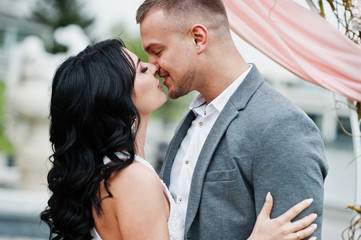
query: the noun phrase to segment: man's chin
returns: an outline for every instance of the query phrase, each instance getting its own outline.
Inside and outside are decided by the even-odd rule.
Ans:
[[[167,94],[168,98],[173,99],[177,99],[176,95],[175,97],[173,90],[172,92],[171,89],[167,86],[166,85],[167,89]]]
[[[181,94],[183,93],[173,92],[168,90],[168,97],[174,100],[179,98],[180,97],[181,97],[187,94],[188,93]]]
[[[179,96],[178,95],[174,95],[168,92],[168,97],[174,100],[179,98]]]
[[[167,88],[167,93],[168,97],[174,100],[186,95],[190,92],[190,89],[180,88],[174,88],[173,84],[172,86],[166,86]]]

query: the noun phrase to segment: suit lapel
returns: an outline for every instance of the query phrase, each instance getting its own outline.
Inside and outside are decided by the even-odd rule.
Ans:
[[[250,72],[227,103],[217,119],[208,136],[200,153],[193,175],[191,184],[185,227],[185,234],[189,231],[190,227],[193,222],[199,207],[203,185],[206,173],[214,152],[216,149],[220,141],[233,119],[238,116],[240,110],[244,109],[252,96],[264,81],[262,76],[257,69],[255,65],[251,65],[253,66]]]
[[[169,145],[163,166],[161,171],[160,176],[165,184],[169,187],[171,170],[176,155],[181,143],[187,132],[194,118],[195,117],[193,112],[189,111],[187,115],[176,132],[172,140]]]
[[[188,232],[197,212],[199,206],[202,190],[204,180],[208,166],[212,158],[212,156],[224,133],[228,127],[231,121],[236,117],[238,113],[237,109],[233,108],[226,108],[218,118],[215,123],[208,136],[200,153],[193,175],[191,185],[186,219],[185,228],[185,232]]]

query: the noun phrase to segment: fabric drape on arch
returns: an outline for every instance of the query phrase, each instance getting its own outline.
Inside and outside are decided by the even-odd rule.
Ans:
[[[317,14],[290,0],[223,0],[227,10],[231,28],[235,33],[279,64],[301,78],[344,96],[348,99],[350,106],[355,106],[352,100],[361,102],[361,47],[353,42]],[[352,129],[354,150],[356,162],[356,174],[355,205],[361,205],[361,173],[361,137],[360,126],[355,109],[350,108],[350,118]]]
[[[235,33],[279,64],[301,78],[314,83],[320,86],[342,95],[349,99],[361,102],[361,47],[353,42],[345,36],[332,25],[315,13],[290,0],[224,0],[225,7],[226,6],[231,28]]]

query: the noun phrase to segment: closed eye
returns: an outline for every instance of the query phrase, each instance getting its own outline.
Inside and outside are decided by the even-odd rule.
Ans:
[[[141,69],[141,72],[144,73],[148,70],[148,67],[145,67]]]

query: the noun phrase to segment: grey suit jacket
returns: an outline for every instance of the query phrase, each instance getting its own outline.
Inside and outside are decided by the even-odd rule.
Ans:
[[[271,214],[272,218],[279,216],[295,204],[306,198],[313,198],[314,202],[309,209],[305,210],[297,219],[313,212],[318,214],[316,221],[318,227],[314,236],[321,240],[321,228],[323,213],[323,199],[324,181],[328,168],[325,157],[323,141],[317,128],[310,118],[300,109],[266,83],[254,65],[250,72],[228,102],[215,123],[207,138],[199,156],[192,179],[185,228],[185,239],[203,240],[238,239],[246,239],[250,236],[257,217],[263,205],[267,192],[271,192],[274,198],[274,206]],[[178,149],[195,115],[190,111],[181,123],[172,140],[168,149],[161,173],[162,180],[169,186],[171,168]]]

